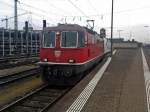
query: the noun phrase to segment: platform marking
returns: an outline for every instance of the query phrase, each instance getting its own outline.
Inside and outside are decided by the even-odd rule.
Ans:
[[[143,67],[145,80],[146,92],[147,100],[147,104],[148,112],[150,112],[150,105],[149,107],[150,103],[150,98],[149,100],[150,96],[150,92],[149,94],[150,88],[150,73],[148,65],[144,54],[143,49],[141,49],[142,57],[143,63]]]
[[[113,51],[113,54],[114,56],[117,50],[116,49]]]
[[[85,88],[82,92],[73,103],[69,108],[67,111],[68,112],[80,112],[88,100],[90,96],[95,88],[97,84],[101,78],[103,74],[108,66],[111,60],[110,56],[102,67],[94,77]]]

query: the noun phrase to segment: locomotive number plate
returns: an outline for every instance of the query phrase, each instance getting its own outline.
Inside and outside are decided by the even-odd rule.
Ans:
[[[56,56],[57,58],[60,57],[61,53],[61,51],[54,51],[55,58]]]

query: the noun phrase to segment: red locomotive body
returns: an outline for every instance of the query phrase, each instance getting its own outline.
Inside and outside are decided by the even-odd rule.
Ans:
[[[62,24],[55,27],[53,27],[45,28],[42,40],[42,46],[40,50],[40,59],[41,61],[39,63],[43,69],[43,79],[50,84],[54,84],[59,85],[63,84],[68,85],[73,84],[79,79],[82,77],[82,73],[93,66],[96,63],[100,60],[104,53],[104,42],[102,38],[95,32],[91,30],[81,26],[74,24]]]

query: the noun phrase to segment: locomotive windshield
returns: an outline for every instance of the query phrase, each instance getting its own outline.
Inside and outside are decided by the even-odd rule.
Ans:
[[[72,32],[74,31],[70,32],[72,31],[68,32],[67,31],[65,32],[66,31],[62,32],[61,43],[61,47],[67,47],[72,48],[77,47],[77,32]]]
[[[44,33],[43,42],[43,47],[48,47],[52,48],[55,47],[55,32],[46,32]]]

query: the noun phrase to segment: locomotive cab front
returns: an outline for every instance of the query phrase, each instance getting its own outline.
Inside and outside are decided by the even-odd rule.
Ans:
[[[47,62],[48,65],[53,64],[69,64],[81,63],[85,61],[85,57],[84,50],[85,46],[84,41],[84,34],[83,32],[71,31],[48,31],[43,34],[42,46],[40,50],[40,56],[41,62]],[[47,64],[45,63],[43,63],[43,64]]]

